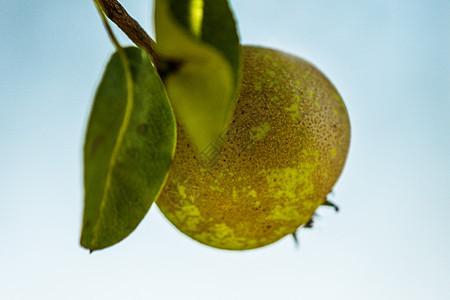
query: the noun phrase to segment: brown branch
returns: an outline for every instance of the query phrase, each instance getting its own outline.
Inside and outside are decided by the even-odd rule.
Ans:
[[[155,65],[158,69],[158,57],[155,51],[155,42],[151,38],[139,24],[136,20],[131,17],[124,8],[118,1],[114,0],[98,0],[102,5],[104,9],[106,16],[118,26],[136,45],[145,49],[152,58]]]

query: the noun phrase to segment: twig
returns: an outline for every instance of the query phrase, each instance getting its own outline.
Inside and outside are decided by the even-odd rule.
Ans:
[[[136,20],[131,17],[120,3],[116,0],[99,0],[103,7],[105,12],[106,16],[118,26],[136,45],[141,47],[145,49],[152,58],[157,69],[159,61],[158,57],[155,51],[155,42],[151,38],[139,24]]]

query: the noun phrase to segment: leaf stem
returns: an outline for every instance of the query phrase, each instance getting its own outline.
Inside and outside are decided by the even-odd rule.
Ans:
[[[159,62],[158,55],[156,54],[155,47],[156,43],[146,32],[139,24],[137,21],[130,16],[122,5],[116,0],[93,0],[97,3],[100,4],[102,9],[108,18],[118,26],[136,45],[145,49],[152,59],[155,66],[158,70]]]
[[[101,4],[99,0],[94,0],[95,5],[102,20],[104,26],[107,32],[110,39],[114,45],[117,51],[119,51],[123,48],[122,47],[115,36],[105,16],[104,9],[102,3]]]

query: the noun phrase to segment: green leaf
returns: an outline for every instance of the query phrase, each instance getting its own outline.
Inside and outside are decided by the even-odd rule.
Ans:
[[[155,27],[157,51],[162,60],[160,70],[171,102],[177,115],[177,119],[186,130],[191,139],[200,151],[219,140],[220,135],[226,130],[235,104],[240,77],[241,51],[239,40],[233,15],[226,0],[155,0]]]
[[[110,60],[97,91],[89,120],[84,147],[84,169],[85,201],[81,245],[91,251],[104,248],[119,242],[131,233],[141,221],[160,192],[167,178],[169,168],[174,154],[176,131],[174,116],[163,85],[158,74],[146,52],[137,48],[126,48],[115,53]]]

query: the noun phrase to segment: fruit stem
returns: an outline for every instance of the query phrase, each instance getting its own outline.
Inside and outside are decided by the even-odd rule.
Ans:
[[[135,19],[130,16],[122,5],[116,0],[98,0],[100,3],[106,16],[120,28],[136,45],[146,50],[146,51],[151,57],[156,68],[158,69],[159,61],[155,48],[156,43],[139,24]]]

